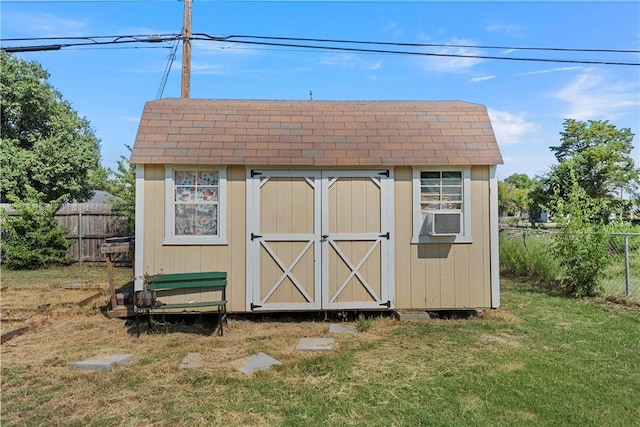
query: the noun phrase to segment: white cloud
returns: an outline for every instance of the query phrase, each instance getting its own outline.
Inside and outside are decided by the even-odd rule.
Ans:
[[[497,140],[500,145],[510,145],[524,142],[523,136],[537,129],[537,125],[526,120],[524,112],[515,114],[507,111],[500,111],[492,109],[488,109],[488,113],[490,117],[491,121]]]
[[[481,63],[484,60],[474,57],[483,54],[480,49],[473,47],[458,47],[461,46],[472,46],[476,43],[468,40],[453,39],[445,44],[452,45],[430,49],[424,53],[436,54],[433,56],[429,56],[425,61],[426,69],[443,72],[458,72],[465,71]]]
[[[25,34],[29,34],[30,37],[54,37],[62,35],[67,36],[80,36],[87,26],[86,22],[82,21],[59,17],[53,14],[47,13],[12,13],[3,17],[3,25],[7,26],[13,30]]]
[[[370,71],[379,71],[382,67],[382,61],[372,61],[364,60],[357,55],[349,53],[340,53],[338,54],[324,55],[317,64],[332,67],[337,67],[351,69],[360,69]]]
[[[637,108],[640,104],[640,99],[638,95],[638,84],[629,82],[611,82],[606,74],[592,69],[586,69],[584,73],[580,74],[554,96],[567,105],[561,117],[566,118],[573,118],[577,120],[590,120],[615,119],[628,114],[627,109]]]
[[[383,31],[387,33],[394,37],[399,37],[403,35],[404,31],[400,28],[396,22],[389,22],[383,26]]]
[[[550,69],[534,71],[521,73],[517,73],[516,75],[521,76],[525,76],[543,74],[557,72],[561,72],[577,70],[584,68],[581,66],[571,66],[569,67],[558,67]]]
[[[490,80],[494,79],[497,77],[494,75],[484,75],[486,76],[481,76],[472,78],[469,80],[473,83],[475,83]]]
[[[191,73],[201,75],[219,75],[228,74],[229,68],[225,66],[217,64],[201,63],[196,63],[192,62],[191,67]]]

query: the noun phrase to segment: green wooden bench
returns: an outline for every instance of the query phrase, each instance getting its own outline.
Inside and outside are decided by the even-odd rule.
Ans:
[[[162,297],[154,300],[147,306],[140,307],[136,305],[136,323],[138,334],[140,334],[139,323],[139,314],[147,313],[149,326],[151,327],[151,313],[164,312],[170,312],[175,313],[175,309],[182,309],[182,312],[187,312],[191,309],[211,307],[217,307],[218,321],[217,329],[220,335],[223,335],[223,323],[227,322],[226,306],[227,302],[226,294],[227,278],[227,272],[199,272],[195,273],[162,274],[149,277],[146,281],[146,290],[151,292],[171,290],[187,290],[200,289],[203,291],[216,291],[216,295],[221,297],[206,301],[198,301],[183,303],[164,303],[161,301]]]

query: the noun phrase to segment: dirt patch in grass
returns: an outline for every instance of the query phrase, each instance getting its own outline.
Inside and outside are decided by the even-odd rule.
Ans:
[[[514,323],[520,323],[521,319],[517,316],[508,310],[504,308],[500,308],[498,309],[491,309],[483,311],[482,316],[483,318],[491,320],[498,322]]]
[[[20,327],[28,327],[32,329],[49,322],[53,319],[67,317],[76,314],[81,309],[80,304],[95,309],[105,305],[108,299],[105,285],[101,287],[97,286],[72,288],[54,287],[48,289],[28,287],[24,288],[12,286],[0,288],[0,331],[4,333]]]
[[[478,336],[478,341],[483,347],[512,348],[518,348],[522,346],[520,338],[515,336],[504,333],[498,334],[483,334]]]

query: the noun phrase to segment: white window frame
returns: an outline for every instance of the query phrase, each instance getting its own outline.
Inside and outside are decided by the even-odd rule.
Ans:
[[[226,192],[226,167],[212,167],[193,165],[173,165],[165,167],[165,233],[163,245],[221,245],[228,244],[226,234],[226,225],[227,227],[226,214],[227,201]],[[218,236],[180,235],[175,235],[175,228],[174,189],[174,170],[202,170],[218,172]]]
[[[413,169],[412,189],[413,197],[413,233],[411,243],[415,244],[426,243],[472,243],[471,230],[471,167],[463,167],[438,166],[440,167],[422,167]],[[461,233],[451,236],[433,236],[425,234],[421,235],[420,233],[426,213],[421,210],[421,172],[448,172],[450,171],[458,171],[462,173],[462,227]]]

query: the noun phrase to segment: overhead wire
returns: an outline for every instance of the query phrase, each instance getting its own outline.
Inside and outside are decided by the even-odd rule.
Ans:
[[[233,36],[219,37],[213,36],[203,33],[194,33],[191,38],[193,40],[203,40],[252,45],[266,46],[287,47],[293,48],[327,50],[360,53],[394,54],[424,56],[478,59],[506,60],[511,61],[546,62],[562,63],[606,65],[640,66],[640,62],[604,60],[561,59],[499,56],[474,54],[434,52],[423,52],[382,49],[358,48],[352,47],[302,44],[273,42],[246,40],[234,40],[234,38],[245,37],[249,36]],[[470,47],[479,48],[479,46],[455,45],[438,45],[441,47],[456,48],[454,47]],[[332,41],[336,43],[359,43],[376,44],[375,42]],[[306,39],[313,41],[328,41],[328,39]],[[640,51],[632,51],[635,53],[640,53]],[[252,36],[251,37],[257,38],[260,36]]]
[[[221,38],[226,40],[233,38],[274,40],[291,41],[320,42],[354,44],[377,45],[412,47],[447,47],[468,48],[489,49],[512,50],[551,51],[574,52],[617,53],[629,53],[640,54],[640,50],[601,49],[587,48],[566,48],[544,47],[503,46],[477,45],[466,44],[420,43],[368,41],[341,39],[312,38],[290,37],[259,36],[247,35],[229,35]],[[204,33],[196,33],[194,34],[210,37],[215,37]]]
[[[587,49],[503,46],[490,46],[459,44],[414,43],[382,42],[354,40],[286,37],[255,36],[247,35],[214,36],[206,33],[194,33],[189,39],[213,42],[221,42],[254,46],[284,47],[298,49],[325,50],[358,53],[404,55],[514,61],[580,64],[628,66],[640,66],[640,62],[616,60],[545,58],[512,56],[486,55],[478,53],[466,53],[432,52],[343,46],[347,45],[371,45],[425,48],[433,47],[448,48],[501,49],[507,51],[521,50],[540,51],[579,52],[618,54],[640,54],[640,51],[612,49]],[[55,37],[24,39],[0,39],[0,42],[8,41],[65,40],[87,40],[83,43],[61,43],[48,45],[18,46],[0,47],[0,49],[9,52],[22,52],[44,50],[59,50],[63,48],[82,46],[98,47],[126,43],[156,43],[172,41],[176,42],[183,39],[182,34],[162,34],[157,35],[96,36],[86,37]],[[298,41],[303,43],[289,43]]]
[[[170,52],[168,56],[168,61],[163,74],[161,81],[160,86],[156,95],[156,99],[160,99],[162,96],[170,73],[173,63],[176,58],[176,53],[180,42],[180,38],[176,38]]]

